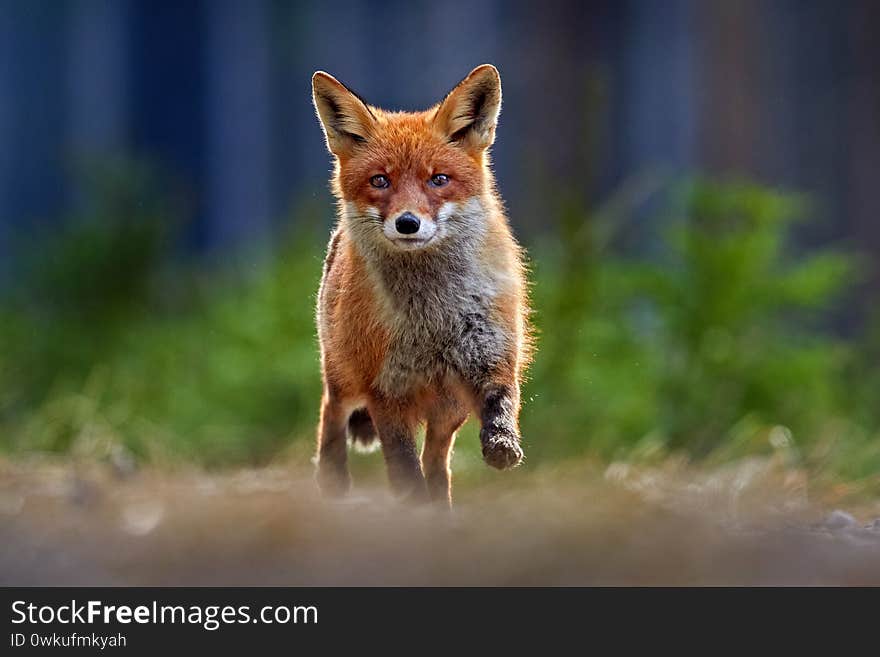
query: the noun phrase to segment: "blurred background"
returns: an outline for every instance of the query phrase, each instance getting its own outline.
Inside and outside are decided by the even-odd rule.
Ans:
[[[312,308],[334,207],[327,185],[331,163],[310,101],[310,75],[319,68],[333,73],[377,106],[418,110],[436,102],[477,63],[499,66],[506,95],[493,160],[514,228],[530,252],[539,351],[524,392],[523,425],[529,468],[577,459],[652,461],[677,456],[713,463],[766,453],[838,482],[880,492],[880,315],[875,302],[880,284],[880,40],[880,5],[872,0],[586,1],[418,3],[386,0],[304,3],[273,0],[0,0],[0,449],[16,457],[46,452],[125,463],[239,465],[310,456],[321,388]],[[459,439],[455,469],[485,477],[472,424]]]

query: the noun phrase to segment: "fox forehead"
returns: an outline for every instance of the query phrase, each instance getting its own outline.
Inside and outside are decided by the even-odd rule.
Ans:
[[[392,187],[388,197],[415,192],[414,183],[424,183],[433,175],[441,173],[451,177],[454,182],[446,192],[436,191],[446,200],[463,200],[483,192],[484,156],[475,157],[448,141],[432,124],[435,108],[420,113],[398,112],[385,112],[376,108],[370,108],[377,120],[372,138],[366,143],[362,144],[348,157],[338,159],[337,178],[342,197],[347,200],[376,200],[369,184],[370,177],[380,174],[386,175],[391,179]]]

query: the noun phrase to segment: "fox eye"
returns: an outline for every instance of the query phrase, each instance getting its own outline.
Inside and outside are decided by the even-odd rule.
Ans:
[[[388,188],[390,184],[388,177],[380,174],[381,175],[375,175],[370,178],[370,183],[374,188],[383,189]]]
[[[439,187],[446,186],[449,182],[449,177],[444,174],[436,174],[431,177],[429,182],[432,186]]]

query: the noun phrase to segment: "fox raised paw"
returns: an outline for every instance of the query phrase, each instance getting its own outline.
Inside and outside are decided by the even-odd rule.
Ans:
[[[489,465],[500,470],[512,468],[520,464],[523,459],[523,451],[521,447],[519,438],[513,431],[497,427],[484,427],[480,433],[480,438],[484,461]]]

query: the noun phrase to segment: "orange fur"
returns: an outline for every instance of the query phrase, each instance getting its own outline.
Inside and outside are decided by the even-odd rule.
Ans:
[[[345,445],[347,419],[355,409],[365,408],[379,435],[393,487],[402,493],[448,500],[450,495],[449,461],[454,434],[471,411],[481,416],[484,458],[494,467],[509,467],[520,462],[518,417],[520,380],[530,354],[527,293],[521,249],[513,238],[494,184],[487,151],[493,140],[501,98],[500,78],[493,66],[475,68],[440,104],[420,113],[388,112],[368,105],[329,75],[317,72],[313,79],[315,105],[336,163],[332,188],[339,202],[340,221],[329,246],[318,302],[318,321],[324,388],[318,455],[320,484],[325,491],[338,494],[349,487]],[[415,454],[414,432],[421,422],[429,424],[420,461]],[[406,213],[419,225],[415,235],[405,234],[395,222]]]

